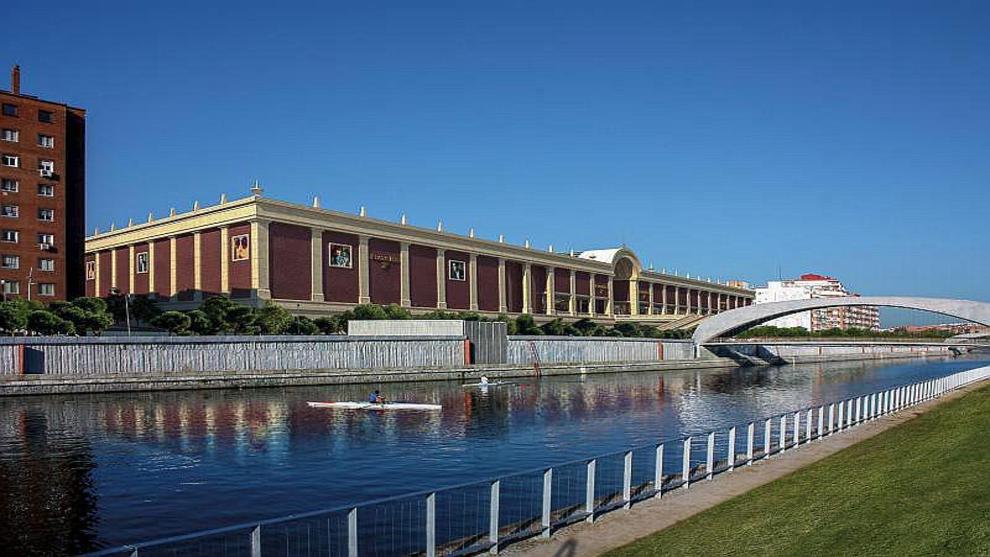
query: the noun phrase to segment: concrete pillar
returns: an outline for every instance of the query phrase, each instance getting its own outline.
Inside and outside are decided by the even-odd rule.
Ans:
[[[531,266],[528,262],[523,265],[523,275],[522,294],[523,298],[522,309],[522,313],[532,313],[531,297],[532,293],[531,274]]]
[[[555,286],[555,268],[550,266],[546,266],[545,293],[545,315],[555,315],[556,311],[555,302],[556,297]]]
[[[639,280],[630,280],[628,289],[629,295],[629,314],[632,316],[639,316]]]
[[[403,307],[411,307],[410,280],[410,259],[409,250],[410,244],[407,242],[400,242],[400,305]]]
[[[668,312],[668,296],[667,291],[666,284],[660,284],[662,290],[661,293],[661,314],[665,316]]]
[[[576,271],[572,269],[569,276],[569,315],[574,316],[577,314],[576,281]]]
[[[692,313],[692,300],[693,302],[692,290],[689,288],[685,288],[686,296],[686,314],[689,315]]]
[[[614,317],[614,300],[613,277],[609,275],[607,286],[607,298],[605,310],[607,317]]]
[[[148,289],[149,295],[154,294],[156,289],[155,276],[156,263],[155,250],[155,241],[149,241],[148,246]]]
[[[655,283],[649,283],[648,306],[648,310],[647,314],[651,316],[654,315],[654,307],[653,309],[654,301],[654,291]]]
[[[506,263],[504,258],[498,258],[498,293],[499,313],[506,313],[508,310],[507,305],[506,282]]]
[[[271,299],[269,268],[269,227],[270,221],[264,220],[251,221],[251,244],[252,288],[259,299]]]
[[[198,231],[193,233],[194,269],[194,288],[193,299],[198,301],[203,299],[202,286],[202,268],[201,245],[201,232]]]
[[[117,248],[110,249],[110,273],[111,271],[110,284],[111,288],[118,287],[116,282],[117,272],[117,259],[116,254]]]
[[[229,226],[222,226],[220,229],[220,263],[221,293],[229,295],[230,291],[229,280],[230,247],[229,234]]]
[[[169,298],[174,301],[177,297],[177,262],[176,258],[177,254],[177,240],[175,236],[171,236],[169,239],[170,261],[170,271]]]
[[[469,309],[473,311],[478,311],[478,289],[477,266],[477,255],[473,253],[469,255],[469,269],[468,273],[469,289]]]
[[[102,294],[99,289],[100,287],[101,265],[100,264],[100,253],[95,251],[94,256],[94,297],[102,297]]]
[[[713,306],[713,298],[712,293],[713,292],[710,291],[706,292],[707,300],[708,314],[710,315],[714,313]]]
[[[445,263],[445,250],[438,248],[437,253],[436,266],[437,264],[437,309],[446,309],[447,305],[446,300],[446,285],[447,271]]]
[[[315,302],[323,302],[325,299],[323,287],[323,271],[325,266],[323,260],[324,249],[323,246],[323,233],[321,229],[311,228],[311,300]]]
[[[596,286],[596,273],[589,273],[589,306],[588,313],[589,317],[594,317],[596,310],[596,299],[597,295]]]
[[[697,315],[702,315],[701,298],[703,294],[701,290],[699,288],[697,291],[698,295],[696,313],[697,311]]]
[[[369,238],[365,235],[359,235],[358,268],[359,285],[358,294],[358,304],[365,304],[371,303],[370,292],[370,271],[369,267],[370,263],[369,244]]]
[[[135,277],[136,273],[135,264],[135,246],[132,244],[128,246],[128,282],[127,293],[133,293],[135,289]]]
[[[675,286],[674,295],[674,315],[679,315],[680,311],[680,306],[681,290],[679,286]]]

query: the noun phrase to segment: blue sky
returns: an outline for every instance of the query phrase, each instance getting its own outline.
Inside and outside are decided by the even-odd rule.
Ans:
[[[781,273],[826,272],[863,294],[905,294],[989,299],[990,267],[986,214],[990,196],[990,4],[975,2],[720,3],[716,2],[527,2],[263,3],[237,2],[6,2],[4,33],[0,35],[0,65],[22,64],[24,91],[88,108],[88,229],[215,200],[223,193],[239,197],[257,177],[272,197],[305,203],[318,194],[326,207],[395,219],[404,211],[412,223],[432,227],[442,218],[447,228],[546,247],[584,249],[626,243],[658,268],[760,283]]]

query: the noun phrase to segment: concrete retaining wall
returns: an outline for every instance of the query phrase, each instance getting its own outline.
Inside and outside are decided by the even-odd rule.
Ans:
[[[20,358],[19,357],[20,347],[13,345],[0,345],[0,375],[14,375],[19,373],[20,364],[19,363]]]
[[[620,362],[636,362],[689,359],[693,357],[693,344],[689,341],[649,339],[611,338],[525,336],[510,336],[508,343],[508,364],[530,364],[534,362],[534,350],[541,363]]]
[[[823,360],[862,359],[873,359],[891,357],[914,357],[950,355],[960,348],[937,343],[906,343],[820,342],[812,343],[790,342],[761,342],[759,343],[727,343],[707,346],[710,352],[718,356],[731,357],[741,356],[764,362],[773,363],[798,363]]]
[[[34,338],[0,339],[1,354],[24,345],[24,373],[38,373],[59,375],[92,374],[97,375],[191,372],[347,369],[426,368],[461,366],[465,361],[465,343],[463,337],[363,337],[355,338],[328,336],[231,336],[227,337],[137,337],[129,339],[112,338]]]

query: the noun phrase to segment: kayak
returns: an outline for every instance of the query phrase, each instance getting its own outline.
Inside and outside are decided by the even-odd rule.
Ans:
[[[441,410],[443,406],[435,404],[406,403],[400,402],[382,403],[362,402],[307,402],[309,407],[318,408],[333,408],[357,410]]]
[[[488,383],[479,383],[463,384],[462,386],[466,388],[481,387],[490,387],[503,386],[516,385],[512,382],[490,382]]]

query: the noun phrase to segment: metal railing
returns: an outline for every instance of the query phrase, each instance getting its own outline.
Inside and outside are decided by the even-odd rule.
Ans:
[[[793,411],[743,425],[649,445],[488,480],[376,500],[354,505],[322,510],[107,549],[89,554],[93,556],[132,556],[181,555],[185,556],[284,555],[424,555],[429,557],[494,553],[509,543],[538,536],[549,537],[555,530],[578,521],[593,522],[598,516],[691,485],[817,441],[941,395],[972,382],[990,378],[989,366],[809,408]]]

